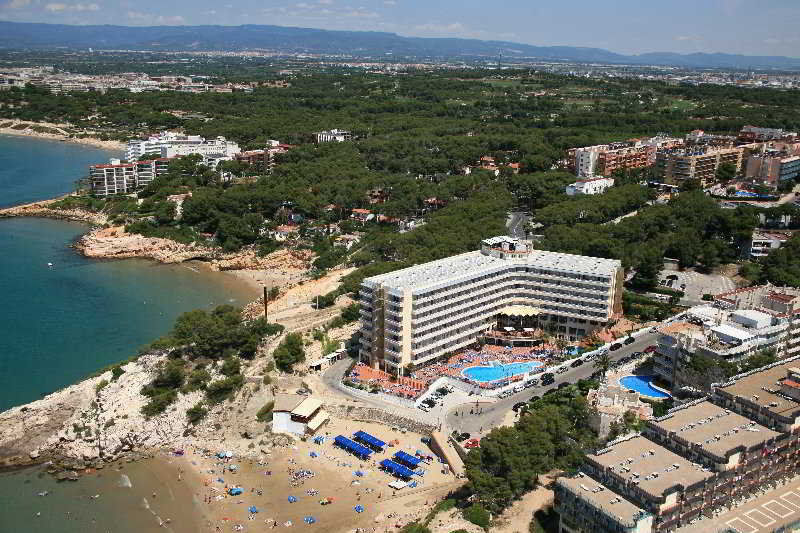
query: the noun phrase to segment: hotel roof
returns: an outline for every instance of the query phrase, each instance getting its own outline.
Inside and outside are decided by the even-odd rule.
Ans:
[[[654,498],[662,498],[675,487],[685,489],[713,476],[711,472],[702,470],[700,466],[692,463],[682,457],[642,436],[637,436],[615,444],[587,458],[613,471],[616,475],[634,483],[643,491]]]
[[[408,289],[418,290],[439,284],[445,285],[457,280],[472,278],[513,265],[525,265],[543,269],[576,274],[613,277],[621,265],[621,261],[538,250],[534,250],[526,254],[518,254],[519,258],[508,260],[484,254],[480,251],[474,251],[376,276],[365,279],[366,282],[376,284],[381,283],[390,288],[399,290]]]
[[[788,376],[788,369],[800,366],[800,361],[793,357],[792,360],[752,374],[737,379],[728,385],[720,387],[718,391],[734,396],[738,396],[751,403],[759,406],[776,415],[792,419],[800,415],[800,402],[779,393],[781,386],[779,382]]]
[[[592,506],[599,509],[623,524],[631,524],[646,513],[645,511],[617,493],[602,485],[587,475],[578,474],[577,476],[559,478],[556,483],[562,486],[575,495],[586,501],[590,502]]]
[[[778,432],[771,430],[740,415],[706,401],[704,401],[676,411],[649,423],[687,443],[696,443],[702,449],[719,458],[726,458],[741,447],[748,449],[779,436]]]

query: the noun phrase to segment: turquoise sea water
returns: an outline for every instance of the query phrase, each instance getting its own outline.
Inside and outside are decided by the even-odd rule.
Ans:
[[[37,399],[43,394],[68,385],[101,368],[135,355],[137,348],[167,332],[176,316],[184,311],[227,303],[242,305],[248,301],[249,290],[233,278],[203,270],[196,265],[163,265],[141,260],[103,261],[85,259],[68,246],[88,228],[81,224],[45,219],[0,219],[0,375],[0,410]],[[122,473],[109,468],[74,483],[57,483],[38,468],[0,474],[0,531],[33,531],[48,533],[172,531],[178,533],[198,530],[191,520],[192,494],[180,494],[180,487],[167,489],[163,469],[156,463],[143,462],[123,468],[133,487],[122,484]],[[72,190],[74,181],[84,174],[89,163],[102,162],[118,154],[80,145],[0,135],[0,207],[54,197]],[[158,527],[155,515],[171,517],[173,522],[166,530]],[[144,497],[156,491],[165,496],[148,505]],[[36,495],[45,489],[51,493],[44,498]]]
[[[528,372],[534,368],[542,366],[542,362],[532,361],[530,362],[520,362],[503,365],[489,366],[475,366],[464,370],[462,374],[469,379],[479,382],[488,382],[510,377]]]
[[[632,375],[620,378],[620,383],[622,386],[640,393],[641,395],[657,399],[662,399],[669,398],[669,395],[653,387],[651,383],[655,376],[642,376]]]
[[[102,261],[85,259],[68,246],[87,230],[85,225],[54,220],[30,218],[0,219],[0,293],[4,297],[0,309],[0,410],[37,399],[42,395],[68,385],[101,368],[134,355],[139,347],[167,332],[176,316],[184,311],[227,303],[242,305],[248,300],[245,289],[239,284],[190,265],[162,265],[142,260]],[[116,154],[85,146],[60,142],[0,136],[0,205],[11,205],[52,197],[71,190],[73,182],[84,174],[89,162],[101,162]]]

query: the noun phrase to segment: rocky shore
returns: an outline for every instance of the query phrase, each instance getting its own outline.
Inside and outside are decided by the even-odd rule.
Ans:
[[[26,216],[29,217],[37,217],[84,222],[93,225],[102,225],[108,223],[108,217],[102,213],[92,212],[81,209],[63,209],[51,207],[53,204],[69,196],[69,194],[61,197],[0,209],[0,218],[6,218]]]

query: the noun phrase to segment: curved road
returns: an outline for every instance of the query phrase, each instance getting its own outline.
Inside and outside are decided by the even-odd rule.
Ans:
[[[594,361],[589,360],[577,368],[570,368],[567,372],[560,374],[555,374],[555,382],[548,386],[535,386],[492,403],[479,403],[476,415],[474,402],[454,407],[447,413],[445,421],[450,430],[456,430],[476,435],[487,432],[493,428],[501,425],[507,413],[517,402],[528,401],[534,396],[540,396],[548,390],[555,388],[562,382],[575,383],[581,379],[585,379],[595,372]],[[632,343],[610,353],[611,361],[616,361],[636,351],[642,351],[648,346],[656,343],[657,333],[648,332],[642,335]],[[480,402],[479,396],[474,398]]]

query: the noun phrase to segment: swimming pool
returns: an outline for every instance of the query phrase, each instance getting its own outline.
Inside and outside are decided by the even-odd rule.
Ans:
[[[528,372],[535,368],[542,366],[542,363],[537,361],[531,361],[529,362],[519,362],[502,365],[490,366],[477,366],[468,368],[462,371],[462,375],[468,379],[479,382],[488,382],[510,377]]]
[[[634,390],[644,396],[657,399],[662,399],[669,398],[670,395],[652,386],[651,382],[652,382],[655,376],[644,376],[630,375],[620,379],[620,385],[626,388]]]

